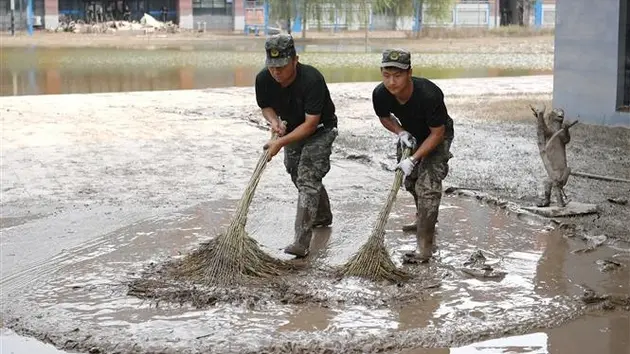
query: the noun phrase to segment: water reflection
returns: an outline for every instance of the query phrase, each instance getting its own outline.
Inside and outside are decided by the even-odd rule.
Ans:
[[[253,85],[255,76],[262,67],[264,54],[251,52],[167,49],[143,50],[92,48],[3,48],[0,58],[0,96],[27,95],[142,91],[194,89]],[[305,53],[301,58],[307,63],[322,62],[317,64],[329,83],[377,81],[381,78],[376,64],[372,67],[371,62],[379,58],[369,53],[349,53]],[[417,69],[421,75],[431,78],[510,76],[537,74],[544,72],[518,69],[511,70],[491,68],[480,68],[474,69],[425,67]]]

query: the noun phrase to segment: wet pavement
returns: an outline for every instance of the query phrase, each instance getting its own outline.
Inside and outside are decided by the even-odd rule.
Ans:
[[[5,133],[2,138],[2,273],[3,324],[18,332],[50,341],[67,350],[101,348],[108,352],[152,352],[191,352],[209,349],[291,352],[317,345],[345,352],[380,350],[388,352],[410,351],[435,353],[494,346],[533,352],[563,352],[579,346],[613,354],[628,345],[628,311],[618,304],[615,310],[601,310],[580,300],[586,286],[603,295],[629,294],[627,244],[605,245],[580,253],[587,243],[562,230],[549,230],[546,224],[511,209],[492,206],[475,198],[445,196],[441,209],[436,263],[411,268],[424,286],[419,289],[384,287],[349,279],[334,284],[327,279],[311,279],[302,286],[307,291],[317,290],[332,300],[322,304],[289,305],[272,302],[239,307],[220,303],[208,309],[162,302],[158,304],[127,295],[127,282],[139,276],[145,266],[185,255],[200,242],[216,235],[226,226],[267,135],[256,122],[249,89],[239,88],[210,91],[170,92],[168,103],[154,93],[131,93],[122,95],[52,96],[13,98],[3,99]],[[325,180],[336,217],[332,228],[319,230],[314,240],[313,265],[338,266],[347,260],[366,239],[391,183],[391,137],[374,127],[378,120],[364,118],[369,110],[355,107],[368,104],[347,83],[332,88],[344,115],[330,173]],[[272,255],[286,259],[281,249],[291,240],[295,191],[278,157],[269,164],[254,198],[247,229]],[[467,105],[453,105],[461,128],[450,181],[475,181],[465,176],[473,169],[503,169],[482,156],[475,161],[467,147],[478,140],[492,143],[477,122],[460,113]],[[545,78],[491,79],[473,84],[464,80],[443,81],[443,87],[456,97],[486,93],[548,93],[551,81]],[[401,191],[387,226],[386,245],[399,265],[401,252],[414,248],[414,236],[397,231],[414,214],[410,196]],[[459,269],[476,250],[484,252],[493,266],[508,273],[501,279],[477,279]],[[519,124],[512,123],[514,148],[526,165],[528,151],[535,152],[535,140],[527,141]],[[498,141],[508,139],[498,124],[490,124],[490,134],[502,134]],[[598,263],[609,259],[621,266],[603,271]],[[500,343],[473,344],[482,340],[516,335]],[[596,341],[586,335],[566,341],[571,333],[599,333]],[[525,187],[533,181],[506,172],[502,179],[518,178]],[[392,302],[392,294],[414,295],[401,301]],[[381,148],[361,149],[381,143]],[[386,301],[366,303],[380,297]]]

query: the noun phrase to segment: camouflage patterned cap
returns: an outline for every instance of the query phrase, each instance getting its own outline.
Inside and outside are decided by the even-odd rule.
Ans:
[[[266,65],[269,67],[281,67],[287,65],[289,62],[290,58],[295,56],[296,52],[292,36],[287,34],[279,34],[268,37],[265,43],[266,57]]]
[[[409,51],[402,49],[387,49],[383,51],[382,56],[381,67],[394,67],[406,70],[411,67],[411,55]]]

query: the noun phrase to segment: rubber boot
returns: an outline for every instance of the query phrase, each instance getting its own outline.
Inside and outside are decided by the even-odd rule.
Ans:
[[[307,196],[300,194],[298,201],[298,205],[295,223],[295,235],[294,242],[285,248],[284,252],[295,256],[299,258],[305,257],[308,255],[312,234],[313,222],[317,207],[318,197],[315,198],[315,203]],[[306,207],[311,204],[311,208]]]
[[[408,224],[402,226],[402,231],[405,232],[416,232],[417,230],[417,223],[418,215],[416,212],[415,217],[415,222]]]
[[[415,215],[415,222],[408,224],[402,226],[402,231],[405,232],[415,232],[417,231],[418,219],[418,212],[416,212]],[[412,195],[414,199],[414,204],[417,209],[418,202],[418,198],[415,192],[411,192]]]
[[[418,223],[417,222],[417,212],[416,214],[416,222],[415,222],[408,224],[402,226],[402,231],[405,232],[417,232],[417,227]]]
[[[327,227],[331,225],[333,220],[333,216],[331,211],[329,197],[325,188],[322,186],[320,193],[318,208],[314,224],[313,225],[314,228],[321,227]]]
[[[415,264],[418,263],[425,263],[429,261],[432,257],[434,249],[434,241],[435,231],[428,231],[430,230],[422,231],[422,230],[416,234],[417,246],[417,251],[409,252],[405,253],[403,259],[403,263]]]
[[[428,220],[428,212],[424,209],[419,209],[417,221],[419,225],[416,232],[417,251],[412,252],[408,252],[404,255],[403,260],[404,263],[409,263],[413,264],[418,263],[425,263],[429,261],[432,256],[435,232],[435,220]]]

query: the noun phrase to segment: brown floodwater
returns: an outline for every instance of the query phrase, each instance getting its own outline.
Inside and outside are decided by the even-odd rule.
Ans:
[[[28,286],[19,306],[27,305],[31,314],[46,313],[48,318],[31,325],[40,330],[52,330],[55,322],[65,328],[81,328],[82,333],[98,333],[105,342],[110,335],[120,342],[146,340],[155,348],[194,348],[210,342],[218,348],[242,348],[266,343],[312,341],[321,343],[392,334],[410,345],[424,348],[407,349],[404,353],[484,353],[507,352],[530,353],[626,353],[630,340],[630,319],[627,312],[598,313],[580,316],[573,298],[581,294],[583,284],[601,293],[627,294],[630,290],[628,267],[602,273],[596,264],[599,259],[615,259],[627,265],[629,256],[604,246],[587,253],[571,253],[585,245],[557,231],[549,231],[532,219],[518,218],[503,209],[491,207],[478,200],[451,196],[444,198],[441,210],[436,261],[420,270],[427,277],[435,276],[436,286],[423,297],[397,308],[369,308],[357,305],[323,307],[314,305],[274,305],[253,308],[218,305],[205,310],[165,303],[158,307],[126,295],[123,284],[147,264],[186,254],[190,248],[225,229],[236,204],[234,200],[216,200],[175,214],[150,218],[125,227],[81,247],[64,253],[28,271],[18,273],[1,282],[6,294]],[[363,176],[331,189],[335,218],[332,228],[318,230],[313,241],[313,262],[334,266],[343,264],[368,237],[383,196],[361,197],[356,188],[375,176]],[[290,241],[294,208],[290,194],[254,199],[247,230],[274,256],[286,258],[281,249]],[[413,215],[412,199],[401,192],[387,225],[386,244],[398,264],[402,252],[414,248],[415,236],[398,231]],[[492,266],[508,273],[502,280],[478,279],[456,271],[474,250],[483,250]],[[328,292],[348,295],[379,290],[352,279],[345,279]],[[523,331],[520,335],[503,338],[510,330]],[[351,168],[353,163],[337,162],[339,168]]]
[[[239,86],[252,86],[256,75],[264,66],[264,51],[253,52],[227,46],[220,48],[165,48],[143,49],[89,48],[3,48],[0,54],[0,96],[21,95],[90,93],[193,89]],[[324,52],[319,45],[314,53],[304,47],[301,61],[316,65],[330,83],[345,82],[377,81],[381,78],[378,69],[378,54],[353,52],[344,47],[336,47]],[[470,59],[480,62],[462,67],[443,67],[437,57],[427,63],[418,65],[423,76],[436,79],[446,78],[513,76],[548,74],[551,70],[511,69],[489,67],[479,58]]]

